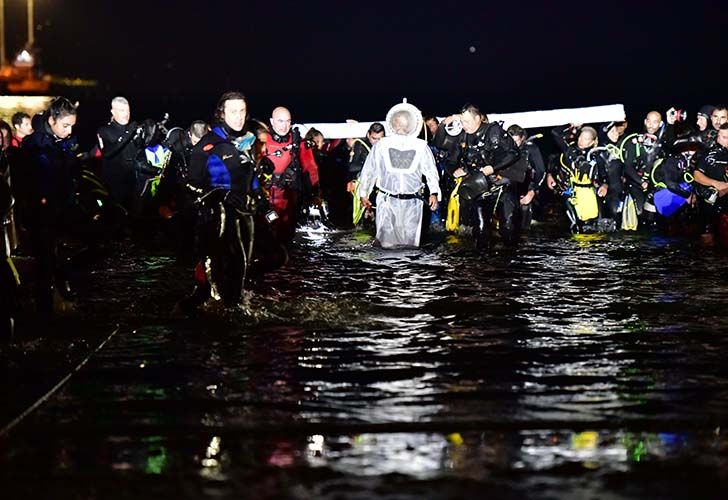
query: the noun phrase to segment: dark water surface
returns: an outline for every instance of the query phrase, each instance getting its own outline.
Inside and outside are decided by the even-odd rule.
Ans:
[[[121,322],[121,330],[58,393],[0,441],[0,481],[15,497],[54,498],[547,498],[720,498],[728,485],[728,379],[727,256],[721,251],[701,248],[684,241],[653,236],[554,236],[543,230],[533,232],[517,251],[498,250],[487,261],[473,257],[469,244],[453,236],[419,250],[385,251],[372,247],[369,235],[348,233],[304,238],[290,265],[258,287],[239,311],[208,310],[198,319],[179,319],[170,313],[174,301],[187,286],[189,274],[169,256],[142,257],[140,252],[120,255],[95,272],[93,314]]]

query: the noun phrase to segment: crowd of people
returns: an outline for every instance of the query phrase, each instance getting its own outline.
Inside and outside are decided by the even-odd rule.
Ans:
[[[350,229],[373,224],[381,247],[418,246],[429,229],[471,232],[476,250],[487,253],[496,227],[504,245],[516,245],[533,220],[536,207],[556,198],[571,232],[661,230],[683,224],[696,226],[706,243],[728,233],[726,206],[728,187],[728,109],[723,105],[701,107],[693,124],[681,109],[647,113],[641,131],[629,133],[627,121],[588,125],[569,123],[550,131],[558,152],[545,156],[538,142],[544,134],[531,135],[517,124],[504,128],[471,103],[441,121],[404,102],[391,108],[384,123],[373,123],[363,138],[329,139],[312,127],[302,138],[287,107],[276,107],[266,122],[250,119],[245,95],[227,91],[218,101],[212,122],[195,121],[185,128],[168,128],[165,120],[132,121],[129,100],[118,96],[111,101],[111,120],[97,131],[98,144],[90,152],[81,152],[73,134],[78,104],[61,97],[53,99],[46,111],[33,117],[17,112],[10,125],[0,121],[2,140],[0,207],[3,224],[3,267],[0,271],[3,297],[12,297],[19,278],[10,257],[18,248],[33,257],[36,265],[35,301],[40,315],[51,317],[69,289],[58,250],[58,243],[69,234],[91,245],[114,238],[151,238],[164,231],[180,255],[192,257],[195,290],[179,302],[180,311],[191,313],[212,297],[231,305],[240,303],[245,284],[284,264],[298,226],[311,224],[330,229]],[[9,318],[16,304],[3,300],[3,318]]]

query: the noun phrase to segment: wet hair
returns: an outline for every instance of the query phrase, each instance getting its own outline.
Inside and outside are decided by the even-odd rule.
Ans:
[[[728,111],[728,107],[727,105],[719,104],[718,106],[717,104],[713,110],[713,112],[717,111],[721,111],[724,110]]]
[[[191,123],[187,131],[193,136],[198,138],[202,138],[210,129],[209,125],[205,122],[201,120],[196,120]]]
[[[728,130],[728,122],[723,124],[718,128],[719,132],[721,130]]]
[[[370,126],[367,132],[367,135],[372,134],[376,134],[383,133],[385,130],[384,126],[380,123],[379,122],[375,122]]]
[[[19,128],[23,121],[26,118],[30,120],[30,116],[28,113],[22,112],[17,112],[12,115],[11,121],[12,125],[16,128]]]
[[[308,141],[312,142],[315,137],[319,136],[323,137],[323,133],[317,129],[313,128],[310,128],[307,132],[304,137],[305,140]]]
[[[64,97],[59,96],[52,100],[47,111],[49,117],[53,118],[56,121],[67,116],[75,116],[77,113],[77,108],[71,101]]]
[[[215,111],[214,118],[216,122],[222,123],[224,120],[224,109],[226,101],[235,100],[241,100],[245,101],[247,106],[247,101],[245,97],[241,92],[235,91],[228,91],[223,94],[218,101]]]
[[[112,108],[114,104],[118,104],[122,105],[129,106],[129,102],[128,101],[125,97],[121,96],[115,96],[111,101]]]
[[[518,125],[514,124],[510,126],[509,126],[507,130],[507,132],[510,136],[515,137],[521,137],[526,138],[526,130],[521,127]]]
[[[465,113],[467,112],[474,116],[480,116],[482,121],[485,123],[489,123],[487,116],[481,111],[479,107],[471,103],[467,103],[461,108],[460,113]]]

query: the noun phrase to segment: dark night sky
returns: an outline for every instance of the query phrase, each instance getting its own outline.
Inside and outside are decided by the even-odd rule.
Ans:
[[[186,98],[193,113],[207,112],[222,91],[237,87],[249,96],[252,108],[260,117],[278,102],[289,105],[300,120],[379,119],[402,95],[428,111],[445,114],[469,100],[480,104],[485,111],[502,112],[621,102],[636,109],[685,105],[692,111],[705,102],[726,101],[726,9],[718,2],[695,0],[674,8],[655,0],[635,2],[517,2],[494,1],[408,2],[363,0],[355,2],[214,1],[127,1],[36,0],[37,40],[45,70],[54,74],[95,78],[104,83],[95,95],[125,94],[134,102],[153,102],[169,105]],[[14,11],[11,3],[7,30],[10,53],[24,40],[25,18]]]

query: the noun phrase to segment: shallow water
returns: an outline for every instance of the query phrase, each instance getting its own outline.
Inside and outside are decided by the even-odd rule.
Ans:
[[[122,329],[58,394],[15,429],[1,447],[2,481],[21,494],[73,498],[182,497],[199,498],[481,498],[485,495],[519,498],[572,498],[721,497],[728,471],[728,368],[725,362],[728,296],[726,254],[678,240],[654,236],[557,236],[546,229],[535,230],[517,251],[498,249],[485,259],[475,256],[466,237],[437,238],[421,250],[386,251],[373,247],[369,236],[360,232],[303,237],[290,265],[250,293],[240,311],[207,310],[200,319],[178,319],[169,313],[189,277],[170,257],[128,253],[106,264],[115,273],[91,287],[97,306],[94,312],[122,322]]]

